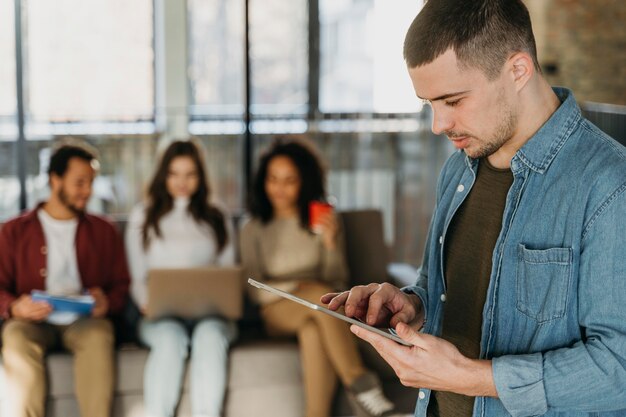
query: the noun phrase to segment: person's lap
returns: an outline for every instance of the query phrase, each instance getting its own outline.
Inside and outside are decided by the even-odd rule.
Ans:
[[[270,335],[277,336],[291,336],[296,334],[306,321],[311,320],[314,316],[321,313],[286,299],[281,299],[261,308],[261,314],[267,330]],[[319,304],[321,296],[332,291],[331,287],[323,283],[317,282],[303,282],[292,294],[312,303]]]

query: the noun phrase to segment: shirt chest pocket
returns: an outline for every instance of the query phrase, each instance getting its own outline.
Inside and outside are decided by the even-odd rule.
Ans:
[[[523,244],[519,244],[518,251],[516,286],[517,295],[516,306],[518,310],[539,323],[545,323],[563,317],[566,311],[571,276],[573,257],[571,248],[552,248],[539,250],[529,249]]]

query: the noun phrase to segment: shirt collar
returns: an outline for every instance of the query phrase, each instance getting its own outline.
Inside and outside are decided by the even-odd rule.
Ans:
[[[37,204],[34,208],[24,213],[23,216],[30,221],[36,220],[35,221],[39,222],[38,215],[38,211],[43,208],[43,205],[47,202],[43,201],[41,201],[37,203]],[[82,213],[77,215],[76,218],[79,223],[89,219],[85,212]]]
[[[513,158],[511,163],[511,167],[514,172],[519,170],[519,162],[523,163],[531,169],[541,174],[544,174],[577,125],[582,117],[580,109],[577,104],[573,94],[571,90],[563,88],[556,87],[552,88],[562,103],[546,122],[518,151]]]

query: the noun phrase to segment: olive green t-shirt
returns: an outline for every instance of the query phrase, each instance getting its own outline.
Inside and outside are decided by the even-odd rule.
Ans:
[[[491,166],[486,158],[480,160],[476,180],[469,194],[454,216],[447,232],[445,246],[445,275],[447,286],[443,323],[442,338],[454,344],[464,356],[474,359],[479,358],[483,309],[492,268],[492,254],[502,226],[502,220],[507,194],[513,182],[513,176],[510,169],[498,169]],[[429,414],[444,417],[472,417],[474,398],[446,392],[436,392],[429,406]]]

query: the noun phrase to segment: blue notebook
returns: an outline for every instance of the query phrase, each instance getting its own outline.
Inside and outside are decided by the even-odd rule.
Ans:
[[[90,295],[62,296],[54,296],[47,293],[45,291],[33,290],[31,294],[33,301],[44,301],[51,305],[55,313],[56,312],[69,312],[81,315],[90,315],[92,311],[95,302],[93,297]]]

